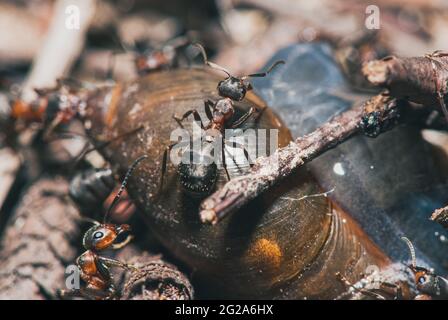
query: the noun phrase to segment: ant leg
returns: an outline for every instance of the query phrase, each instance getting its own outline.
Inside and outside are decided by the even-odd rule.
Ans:
[[[225,153],[226,151],[227,153],[231,158],[233,162],[236,166],[239,169],[238,163],[236,161],[234,156],[232,156],[234,155],[230,153],[228,149],[224,146]]]
[[[47,128],[44,129],[43,138],[44,141],[49,141],[49,138],[50,140],[52,134],[59,125],[63,122],[63,118],[62,114],[58,113],[54,119],[48,124]]]
[[[98,258],[100,262],[101,263],[107,266],[114,267],[118,267],[127,270],[133,270],[137,269],[136,267],[130,264],[125,263],[115,259],[104,257],[101,256]]]
[[[211,121],[213,117],[212,112],[213,114],[214,107],[213,109],[214,103],[210,100],[205,100],[204,103],[205,111],[208,118]]]
[[[376,293],[371,290],[365,289],[361,289],[357,288],[346,279],[342,274],[338,272],[336,275],[337,279],[341,281],[346,287],[351,288],[357,292],[369,297],[379,300],[387,300],[381,295]]]
[[[172,148],[177,144],[175,143],[172,144],[166,147],[163,156],[162,163],[162,167],[161,178],[160,183],[159,192],[163,189],[163,185],[164,177],[166,173],[168,157],[168,154]]]
[[[107,141],[100,142],[98,145],[90,147],[90,142],[86,143],[83,148],[80,152],[73,160],[73,164],[71,165],[71,169],[75,168],[80,161],[89,153],[93,151],[98,151],[105,148],[111,144],[112,143],[120,139],[123,139],[136,133],[140,131],[145,127],[141,126],[137,127],[137,128],[116,136],[111,139]]]
[[[242,145],[238,143],[236,143],[235,146],[242,149],[245,157],[250,167],[251,166],[252,168],[253,164],[254,163],[251,163],[248,151],[247,150],[244,145]]]
[[[394,290],[395,295],[394,296],[394,300],[402,300],[403,298],[402,288],[400,285],[387,282],[382,282],[380,286],[381,287],[389,288],[390,289]]]
[[[251,166],[252,168],[253,164],[250,160],[249,154],[247,150],[244,145],[235,141],[229,142],[231,141],[225,140],[224,144],[225,143],[228,144],[233,148],[238,148],[242,149],[245,157],[250,167]],[[233,135],[230,137],[239,137],[244,135],[242,134],[238,135]],[[232,154],[232,158],[235,164],[238,166],[238,164],[236,163],[234,158]]]
[[[92,300],[98,300],[100,297],[93,294],[83,289],[72,289],[68,290],[62,289],[58,289],[56,293],[58,298],[63,300],[69,298],[76,298],[74,297],[84,298]]]
[[[225,141],[223,136],[221,136],[222,138],[221,146],[222,148],[221,152],[222,158],[223,167],[224,169],[228,180],[230,180],[230,176],[228,171],[225,159]]]
[[[111,300],[118,297],[119,296],[118,291],[113,283],[111,283],[107,290],[108,294],[104,299],[105,300]]]
[[[180,118],[179,118],[175,115],[173,115],[174,120],[178,123],[181,128],[184,128],[182,124],[182,121],[192,114],[193,115],[196,122],[200,122],[201,128],[204,129],[204,126],[201,118],[200,115],[196,109],[193,109],[188,111]]]
[[[256,108],[252,107],[251,106],[250,110],[243,115],[237,120],[233,123],[231,127],[232,129],[237,128],[247,121],[252,115],[258,112]]]
[[[247,150],[244,146],[244,145],[234,142],[232,142],[232,148],[238,148],[242,149],[245,157],[250,167],[254,166],[253,165],[250,161],[250,158]],[[240,168],[234,156],[225,148],[225,151],[229,154],[237,168],[240,169]],[[223,143],[227,144],[228,141],[227,140]]]

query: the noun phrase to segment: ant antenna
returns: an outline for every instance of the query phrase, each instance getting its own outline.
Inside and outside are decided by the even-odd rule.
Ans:
[[[275,67],[281,64],[285,64],[285,61],[283,60],[278,60],[271,65],[266,72],[251,74],[244,76],[240,79],[244,80],[250,77],[264,77],[268,75]]]
[[[98,146],[89,147],[90,144],[87,142],[84,146],[82,150],[80,152],[73,160],[72,168],[76,167],[77,164],[88,154],[94,151],[99,151],[119,139],[125,138],[143,129],[143,126],[142,126],[137,127],[137,128],[114,137],[110,140],[102,142],[100,142]],[[88,138],[85,134],[84,137]]]
[[[147,155],[143,155],[136,159],[132,164],[128,170],[123,180],[120,188],[115,197],[104,217],[104,219],[103,223],[106,223],[108,217],[111,211],[116,204],[119,200],[121,196],[121,195],[125,188],[127,184],[128,180],[132,174],[133,171],[140,162],[148,157]]]
[[[414,269],[416,266],[416,260],[415,249],[411,241],[406,237],[401,237],[402,240],[406,242],[409,248],[411,255],[411,264]]]
[[[174,48],[178,48],[188,44],[189,40],[190,39],[186,36],[179,36],[175,38],[167,41],[164,46],[171,46]]]
[[[80,220],[83,221],[90,223],[96,226],[100,225],[100,221],[99,223],[97,220],[87,217],[81,217]]]
[[[204,61],[205,64],[212,68],[223,72],[227,74],[229,78],[231,75],[229,71],[222,67],[212,62],[208,61],[206,53],[204,48],[201,44],[197,43],[196,43],[192,45],[196,47],[200,50],[203,57]]]

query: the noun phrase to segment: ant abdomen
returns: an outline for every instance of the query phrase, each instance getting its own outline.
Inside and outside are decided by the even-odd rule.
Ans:
[[[208,164],[204,163],[180,163],[178,167],[179,180],[181,185],[185,192],[192,197],[201,199],[207,196],[214,190],[218,176],[218,169],[216,163],[213,162]]]
[[[79,208],[82,213],[88,216],[91,216],[101,210],[103,203],[113,190],[115,186],[115,181],[111,169],[88,169],[75,175],[70,184],[69,195]]]

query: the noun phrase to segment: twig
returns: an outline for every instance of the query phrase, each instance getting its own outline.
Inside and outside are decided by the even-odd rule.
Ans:
[[[56,80],[66,74],[79,55],[84,44],[85,34],[91,21],[95,8],[96,1],[92,0],[81,0],[77,1],[69,0],[60,0],[55,3],[55,10],[48,32],[47,37],[34,62],[32,70],[25,83],[22,92],[22,99],[29,102],[35,98],[34,89],[52,87],[56,86]],[[66,20],[68,17],[66,10],[71,4],[79,8],[79,28],[71,29],[66,27]]]
[[[391,95],[397,98],[404,98],[412,102],[422,104],[426,106],[440,106],[448,121],[448,112],[445,105],[445,101],[448,89],[447,85],[448,81],[448,52],[443,52],[437,51],[432,54],[426,55],[423,57],[399,58],[393,56],[387,57],[381,60],[376,60],[369,62],[363,66],[363,73],[372,84],[384,87],[388,89]]]
[[[66,192],[68,187],[67,182],[61,178],[43,179],[34,184],[24,195],[11,218],[1,243],[0,258],[0,299],[51,299],[56,290],[65,284],[65,265],[74,260],[77,254],[77,247],[73,244],[79,235],[78,224],[80,217],[75,207],[69,202],[58,197],[45,195],[42,191]]]
[[[440,209],[435,210],[430,219],[439,223],[440,223],[443,227],[448,229],[448,206],[445,207]]]
[[[369,136],[375,136],[391,127],[395,123],[398,116],[396,100],[385,94],[379,94],[366,102],[340,114],[311,133],[292,142],[288,146],[279,149],[269,157],[261,157],[256,161],[249,174],[232,179],[222,188],[203,201],[200,208],[200,217],[203,222],[215,224],[227,214],[236,210],[265,191],[304,164],[312,160],[325,151],[336,146],[361,130]]]

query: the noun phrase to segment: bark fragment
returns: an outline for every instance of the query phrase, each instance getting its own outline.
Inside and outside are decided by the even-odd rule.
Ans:
[[[189,300],[194,298],[194,290],[187,277],[174,266],[156,256],[151,256],[147,254],[138,257],[134,263],[139,268],[138,270],[126,275],[125,285],[123,290],[122,299],[129,300]]]
[[[77,248],[74,242],[78,236],[78,226],[79,216],[75,207],[69,202],[60,197],[50,195],[47,191],[60,193],[67,189],[68,185],[64,178],[42,179],[36,183],[27,191],[10,220],[3,239],[0,254],[0,299],[45,299],[54,298],[54,292],[65,285],[65,266],[77,257]]]

